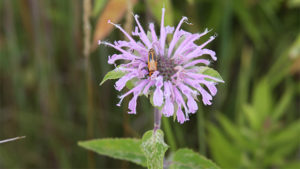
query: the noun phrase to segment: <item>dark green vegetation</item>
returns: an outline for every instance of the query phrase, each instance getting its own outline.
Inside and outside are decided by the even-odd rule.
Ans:
[[[148,100],[144,97],[138,101],[138,115],[127,115],[128,99],[124,101],[121,107],[117,107],[119,93],[113,87],[113,81],[107,81],[100,87],[98,86],[104,75],[114,67],[107,64],[107,56],[112,55],[116,50],[102,46],[95,48],[95,41],[91,44],[93,51],[85,50],[84,44],[89,45],[89,41],[83,42],[90,32],[84,27],[83,14],[83,0],[46,0],[42,1],[32,0],[0,0],[0,139],[26,135],[25,139],[0,145],[0,168],[108,168],[139,168],[133,164],[89,153],[77,145],[77,141],[108,137],[141,137],[142,133],[153,128],[153,110]],[[176,24],[183,16],[187,16],[193,25],[184,24],[183,28],[192,32],[202,32],[206,28],[213,29],[211,36],[216,32],[219,36],[208,46],[217,52],[218,62],[211,64],[221,75],[226,83],[218,86],[219,91],[211,106],[207,107],[199,103],[200,110],[190,117],[190,121],[180,125],[171,118],[162,120],[162,128],[165,134],[165,139],[171,150],[187,147],[194,149],[224,168],[299,168],[300,108],[300,76],[300,5],[298,0],[175,0],[170,1],[164,0],[167,10],[166,23]],[[90,19],[91,25],[91,37],[111,41],[125,38],[116,28],[109,33],[110,27],[107,27],[107,18],[121,25],[131,31],[133,23],[132,12],[139,14],[145,29],[149,21],[159,23],[162,5],[155,3],[162,1],[138,0],[101,1],[96,0],[92,2]],[[204,41],[211,35],[206,35],[199,43]],[[132,8],[128,13],[125,8]]]

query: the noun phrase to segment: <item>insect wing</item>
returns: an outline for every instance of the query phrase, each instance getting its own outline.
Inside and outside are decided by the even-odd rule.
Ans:
[[[154,61],[155,63],[156,61],[156,57],[155,53],[153,49],[150,49],[148,57],[148,62]]]

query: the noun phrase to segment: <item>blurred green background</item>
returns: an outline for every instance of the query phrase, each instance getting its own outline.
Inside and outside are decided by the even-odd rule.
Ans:
[[[0,7],[0,126],[0,140],[25,135],[26,139],[0,145],[0,168],[140,168],[133,164],[93,154],[78,146],[77,141],[95,138],[114,137],[140,137],[144,132],[153,128],[153,108],[145,97],[140,97],[136,115],[127,115],[128,97],[120,108],[116,106],[120,93],[113,88],[114,81],[110,81],[101,86],[99,84],[103,77],[113,66],[107,64],[107,57],[117,51],[110,48],[96,45],[98,39],[110,41],[124,39],[124,35],[107,23],[108,19],[121,24],[129,32],[135,24],[131,13],[138,13],[145,29],[150,21],[159,25],[162,5],[166,7],[166,23],[176,25],[183,16],[187,16],[193,25],[184,24],[183,29],[193,32],[202,32],[206,28],[212,29],[211,34],[217,33],[218,37],[208,46],[217,52],[218,61],[210,65],[218,70],[226,83],[218,85],[219,90],[211,106],[205,106],[200,102],[198,112],[190,117],[190,121],[181,125],[171,119],[163,119],[162,129],[165,131],[166,141],[170,146],[169,154],[178,148],[189,147],[209,158],[225,169],[259,169],[268,168],[272,169],[285,168],[296,169],[300,167],[300,0],[117,0],[0,0]]]

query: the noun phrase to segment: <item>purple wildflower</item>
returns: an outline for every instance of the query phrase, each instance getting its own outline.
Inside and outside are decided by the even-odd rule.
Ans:
[[[134,79],[136,84],[133,88],[126,93],[120,96],[119,106],[124,98],[129,95],[134,94],[129,103],[129,114],[136,114],[137,97],[142,94],[148,96],[149,92],[153,98],[153,105],[161,108],[163,114],[167,117],[176,115],[179,124],[189,119],[188,114],[194,113],[199,109],[196,102],[198,94],[202,96],[202,100],[205,105],[211,105],[212,97],[216,95],[217,91],[216,84],[223,81],[217,78],[207,75],[199,73],[202,67],[210,65],[210,60],[200,57],[203,55],[209,55],[214,61],[217,60],[214,51],[204,48],[209,43],[216,37],[212,35],[208,40],[199,46],[194,43],[198,39],[209,32],[207,29],[202,33],[197,33],[193,34],[180,29],[181,25],[187,21],[187,17],[183,17],[174,31],[174,27],[164,26],[164,19],[165,9],[162,9],[162,14],[160,30],[160,36],[156,34],[153,23],[150,23],[147,35],[142,27],[138,19],[138,15],[134,15],[137,25],[131,35],[139,37],[140,41],[136,41],[126,32],[120,26],[108,21],[108,23],[112,24],[122,31],[129,40],[127,41],[115,41],[114,44],[106,42],[99,42],[99,43],[110,46],[122,53],[112,55],[108,60],[108,64],[114,64],[118,60],[125,60],[125,63],[119,65],[118,69],[127,73],[116,82],[115,87],[119,92],[124,88],[127,82]],[[148,59],[148,51],[153,48],[157,56],[157,70],[150,77],[147,65]],[[173,38],[169,45],[165,43],[168,34],[173,34]]]

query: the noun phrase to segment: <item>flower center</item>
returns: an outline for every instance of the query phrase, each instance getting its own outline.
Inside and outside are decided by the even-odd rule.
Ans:
[[[166,80],[171,80],[171,76],[175,74],[176,72],[175,68],[174,70],[175,65],[174,61],[172,59],[165,57],[158,57],[157,60],[157,69],[160,73],[160,75],[162,75],[165,81]]]

